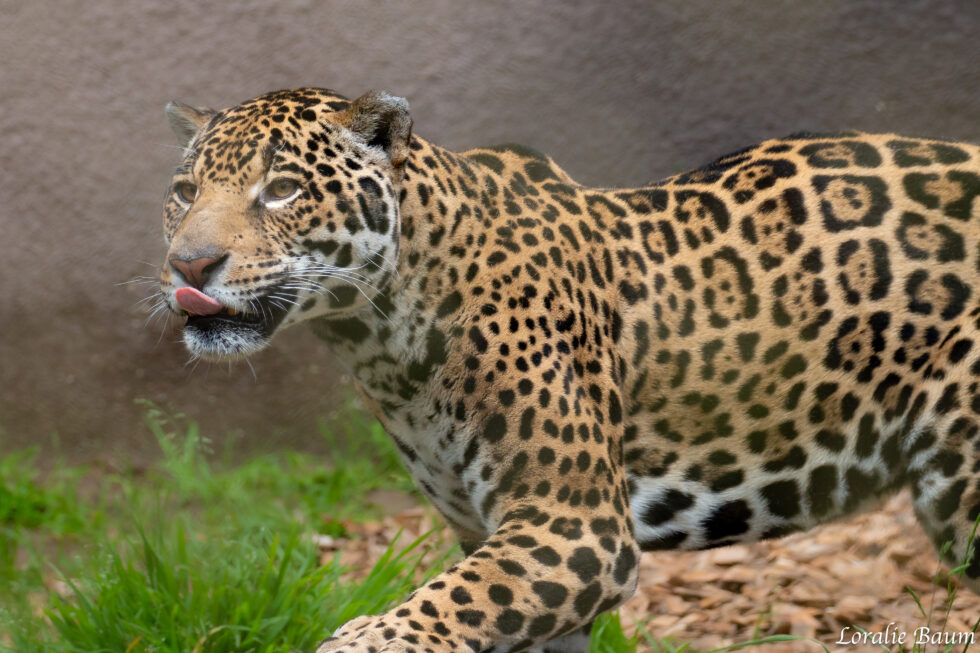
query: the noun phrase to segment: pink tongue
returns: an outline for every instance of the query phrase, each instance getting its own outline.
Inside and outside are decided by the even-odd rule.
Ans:
[[[183,287],[176,290],[175,297],[178,306],[185,311],[193,315],[211,315],[217,313],[222,310],[223,306],[218,302],[201,292],[191,287]]]

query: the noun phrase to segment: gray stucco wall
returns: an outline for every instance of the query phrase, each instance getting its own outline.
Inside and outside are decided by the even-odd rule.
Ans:
[[[93,0],[82,3],[0,1],[0,372],[0,447],[56,441],[82,455],[140,456],[154,450],[139,423],[138,397],[171,403],[199,420],[213,437],[229,431],[272,447],[282,439],[315,439],[314,419],[334,406],[336,370],[328,353],[301,327],[280,335],[276,346],[254,359],[255,377],[246,366],[185,368],[186,355],[161,323],[146,326],[136,303],[149,288],[116,285],[138,275],[153,275],[164,251],[160,231],[160,202],[177,155],[161,109],[170,98],[221,107],[276,88],[321,84],[353,96],[375,87],[408,97],[418,133],[452,149],[508,141],[527,143],[549,153],[578,180],[595,185],[633,185],[675,173],[750,142],[795,131],[855,128],[980,141],[980,4],[973,2],[859,0],[722,2],[715,0],[549,2],[545,0],[368,2],[295,0],[225,3]]]

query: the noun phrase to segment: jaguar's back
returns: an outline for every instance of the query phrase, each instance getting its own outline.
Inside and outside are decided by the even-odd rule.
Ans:
[[[616,194],[635,213],[609,232],[622,302],[626,452],[638,537],[643,548],[696,548],[787,533],[847,513],[909,482],[921,517],[933,537],[941,544],[980,512],[980,487],[976,478],[979,347],[975,347],[980,292],[980,151],[976,146],[900,138],[893,135],[851,134],[831,137],[806,136],[770,141],[649,189]]]

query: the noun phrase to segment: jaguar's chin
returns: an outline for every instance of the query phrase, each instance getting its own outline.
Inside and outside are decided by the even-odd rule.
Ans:
[[[183,330],[183,342],[193,356],[211,362],[231,362],[243,360],[268,346],[272,334],[267,335],[260,329],[250,325],[233,323],[217,318],[190,316]]]

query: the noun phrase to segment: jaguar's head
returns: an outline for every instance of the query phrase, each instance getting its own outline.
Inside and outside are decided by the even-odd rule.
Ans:
[[[164,209],[164,230],[169,247],[161,274],[161,291],[172,312],[187,316],[182,339],[193,355],[209,360],[229,360],[245,357],[265,347],[276,331],[301,320],[365,309],[388,284],[399,258],[399,192],[413,125],[406,100],[373,91],[350,103],[326,89],[301,89],[267,94],[232,108],[216,112],[174,103],[167,105],[168,119],[186,155],[173,176]]]

